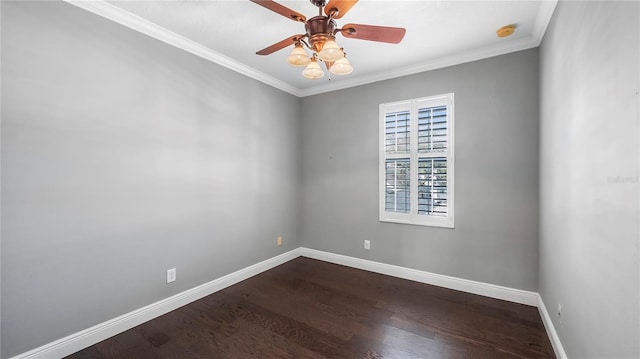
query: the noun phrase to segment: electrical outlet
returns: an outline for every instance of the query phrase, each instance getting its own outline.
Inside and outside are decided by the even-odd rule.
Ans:
[[[167,270],[167,283],[170,283],[176,281],[176,268],[172,268],[172,269]]]
[[[563,323],[562,318],[562,305],[560,304],[558,304],[557,312],[559,319],[561,325]]]
[[[364,240],[364,249],[370,250],[370,240]]]
[[[277,238],[277,245],[280,246],[282,245],[282,238],[283,237],[279,236]]]

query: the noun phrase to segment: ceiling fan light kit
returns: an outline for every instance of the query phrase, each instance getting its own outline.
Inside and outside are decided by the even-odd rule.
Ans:
[[[314,57],[311,61],[303,71],[303,75],[305,78],[312,79],[317,79],[321,78],[325,75],[320,66],[317,62],[315,58]]]
[[[334,62],[344,57],[344,53],[338,45],[333,39],[330,39],[324,43],[321,50],[318,53],[319,56],[323,61]]]
[[[312,4],[318,8],[318,15],[307,20],[305,16],[271,0],[249,0],[294,21],[305,23],[305,34],[295,35],[283,40],[257,52],[258,55],[268,55],[295,43],[295,46],[286,60],[290,65],[298,67],[306,66],[303,72],[303,77],[311,79],[318,79],[323,77],[324,73],[317,61],[322,61],[330,72],[337,75],[346,75],[352,72],[353,68],[345,56],[344,50],[335,42],[335,35],[339,33],[349,38],[397,44],[403,39],[406,30],[402,28],[355,24],[348,24],[339,29],[334,19],[340,19],[347,11],[353,7],[358,0],[330,0],[328,4],[325,0],[309,0]],[[304,49],[303,44],[312,52],[311,58]]]
[[[349,62],[346,57],[342,57],[342,58],[338,60],[330,67],[330,71],[332,74],[339,75],[346,75],[350,74],[353,70],[353,68]]]
[[[303,67],[308,65],[311,61],[311,60],[307,53],[304,49],[301,44],[297,44],[291,52],[286,61],[291,65],[297,67]]]

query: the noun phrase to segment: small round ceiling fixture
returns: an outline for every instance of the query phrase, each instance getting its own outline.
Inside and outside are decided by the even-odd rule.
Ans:
[[[510,24],[502,27],[496,31],[498,37],[503,38],[503,37],[507,37],[513,34],[515,30],[516,26],[512,24]]]

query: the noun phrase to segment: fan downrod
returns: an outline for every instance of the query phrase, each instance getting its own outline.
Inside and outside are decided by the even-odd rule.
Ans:
[[[322,8],[326,5],[326,0],[310,0],[310,1],[313,5],[317,7]]]

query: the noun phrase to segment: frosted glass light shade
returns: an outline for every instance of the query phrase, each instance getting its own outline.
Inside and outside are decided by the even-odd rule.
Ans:
[[[300,67],[307,66],[311,61],[309,57],[306,52],[301,45],[296,45],[287,58],[287,62],[291,65],[296,67]]]
[[[303,71],[303,75],[305,78],[312,79],[318,79],[323,77],[324,73],[321,68],[319,64],[314,60],[312,60]]]
[[[345,57],[343,52],[338,45],[334,40],[329,40],[324,43],[322,50],[318,54],[321,59],[325,61],[334,62],[339,59]]]
[[[336,75],[345,75],[349,74],[353,71],[353,67],[352,66],[349,62],[346,57],[343,57],[335,62],[330,68],[330,72]]]

